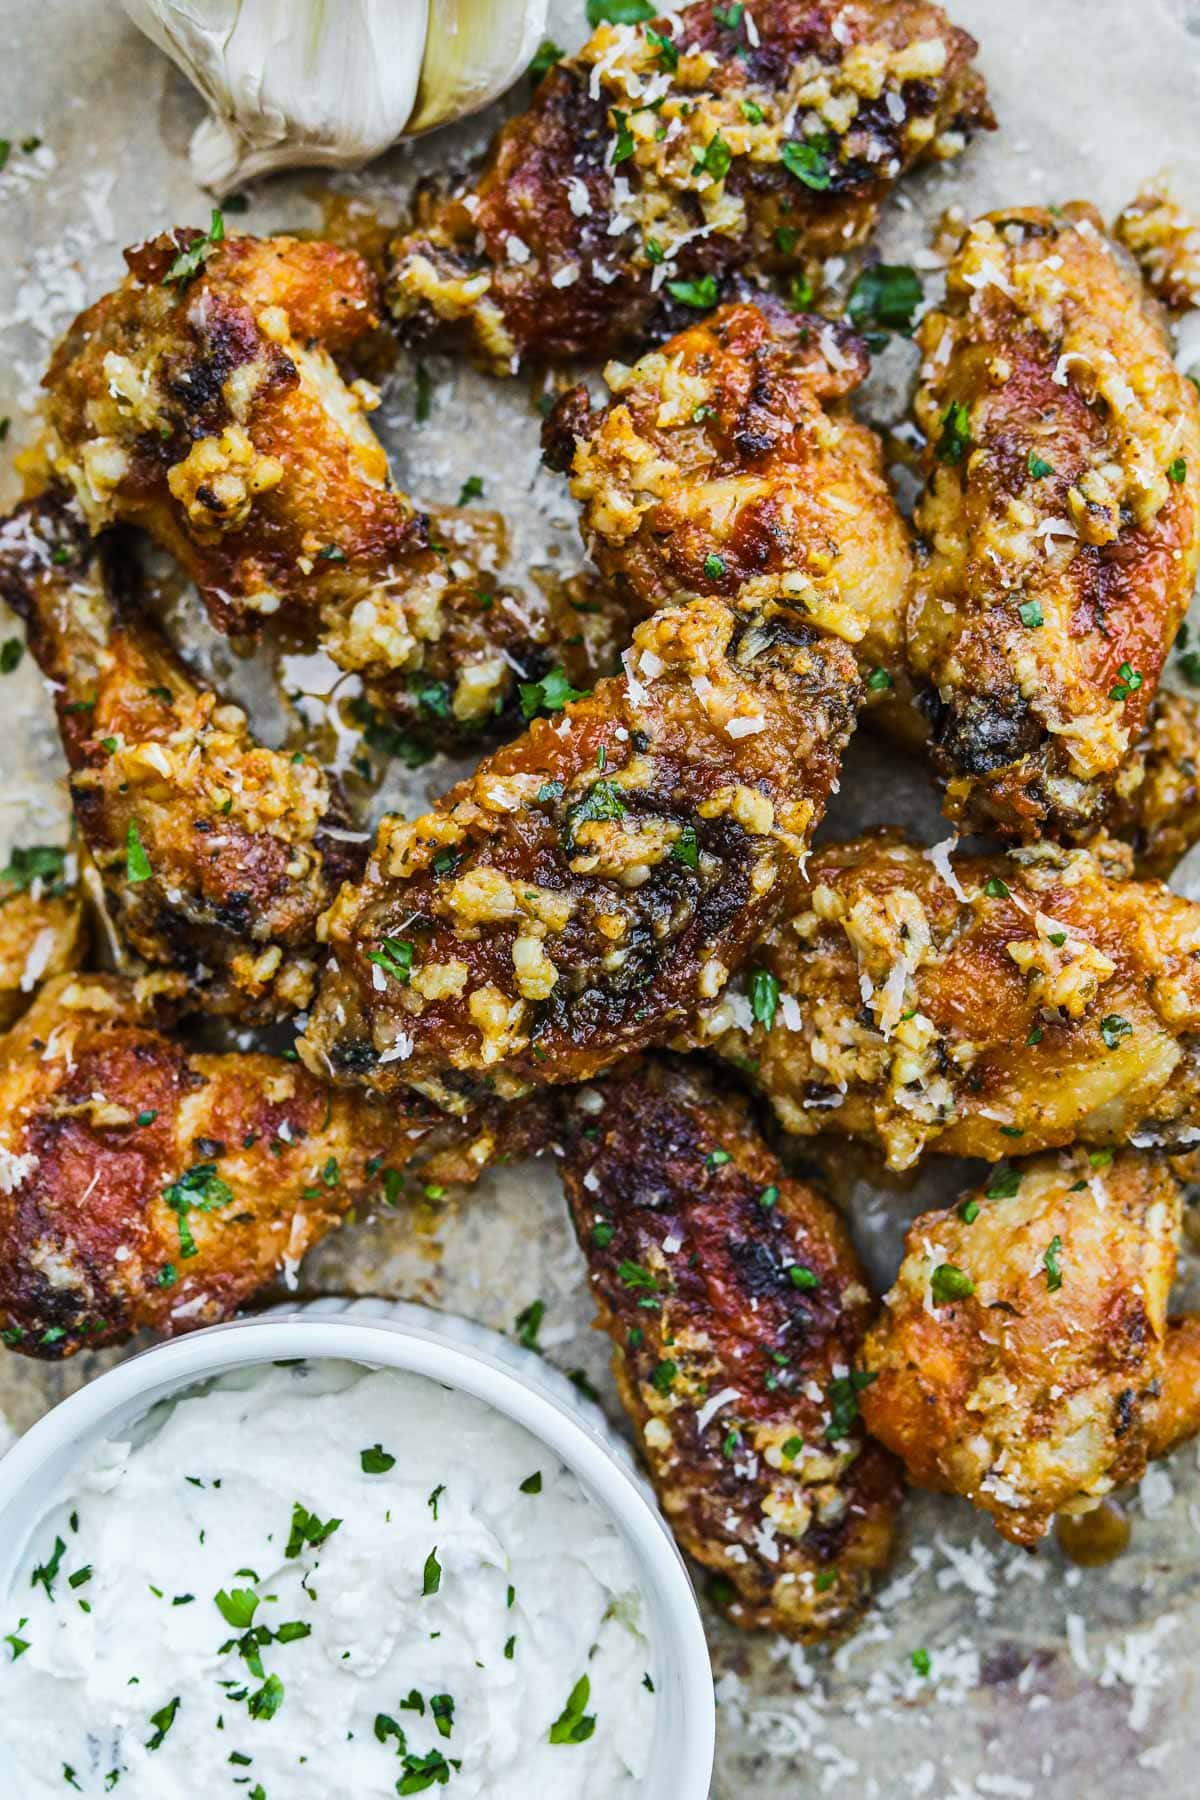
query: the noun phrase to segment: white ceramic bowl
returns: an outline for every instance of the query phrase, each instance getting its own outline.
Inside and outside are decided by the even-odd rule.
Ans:
[[[714,1751],[715,1711],[711,1667],[694,1592],[679,1553],[627,1446],[608,1426],[600,1410],[538,1356],[469,1321],[400,1302],[320,1300],[296,1309],[275,1309],[256,1318],[202,1330],[143,1352],[95,1379],[36,1423],[0,1460],[0,1599],[7,1594],[31,1534],[74,1467],[105,1437],[118,1436],[155,1403],[193,1384],[234,1369],[285,1358],[334,1358],[424,1375],[475,1396],[523,1426],[560,1457],[623,1533],[635,1561],[657,1656],[657,1721],[649,1772],[640,1800],[707,1800]],[[16,1794],[13,1769],[0,1743],[0,1794]]]

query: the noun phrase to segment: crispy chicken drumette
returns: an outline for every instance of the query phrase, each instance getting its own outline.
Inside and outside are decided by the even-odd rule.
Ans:
[[[901,1490],[893,1463],[861,1430],[853,1365],[874,1308],[850,1243],[832,1208],[811,1187],[788,1178],[757,1134],[744,1101],[720,1091],[697,1067],[665,1060],[634,1062],[607,1081],[567,1097],[561,1131],[563,1178],[599,1313],[598,1324],[612,1336],[615,1378],[667,1518],[683,1549],[723,1579],[718,1591],[733,1621],[808,1639],[845,1627],[862,1608],[888,1555]]]
[[[1159,1161],[1136,1151],[1112,1158],[1077,1150],[993,1171],[988,1184],[949,1210],[922,1214],[908,1232],[904,1264],[862,1352],[861,1367],[870,1378],[861,1401],[868,1428],[900,1457],[917,1485],[957,1492],[990,1514],[1004,1537],[1029,1546],[1045,1534],[1055,1514],[1089,1511],[1115,1487],[1142,1477],[1149,1459],[1200,1428],[1195,1321],[1168,1332],[1165,1310],[1176,1263],[1179,1186]]]
[[[1114,223],[1114,236],[1132,253],[1149,288],[1171,312],[1182,312],[1200,305],[1200,222],[1174,198],[1166,181],[1158,180],[1141,190],[1133,201],[1122,210]]]
[[[1153,881],[1133,881],[1126,847],[1102,840],[1090,850],[1067,850],[1045,843],[994,856],[951,856],[944,845],[930,854],[886,831],[821,849],[809,861],[807,903],[771,929],[745,972],[706,1012],[702,1039],[743,1068],[770,1099],[784,1127],[803,1136],[828,1131],[874,1142],[897,1171],[910,1167],[929,1149],[990,1159],[1072,1143],[1120,1144],[1134,1133],[1171,1148],[1200,1122],[1200,907]]]
[[[113,922],[124,941],[151,964],[187,973],[190,1004],[247,1018],[266,1017],[305,1006],[313,993],[317,953],[316,922],[344,879],[362,869],[362,849],[345,830],[337,795],[321,769],[308,756],[269,750],[253,738],[244,713],[198,682],[124,592],[133,575],[112,566],[111,547],[88,539],[74,503],[51,494],[18,510],[0,529],[0,594],[27,620],[31,649],[52,684],[80,830],[99,872]]]
[[[488,564],[496,532],[455,514],[428,519],[391,485],[385,453],[366,419],[377,397],[366,382],[344,380],[338,361],[367,345],[379,322],[375,279],[361,257],[328,243],[237,237],[212,242],[182,230],[128,251],[129,277],[77,319],[53,359],[46,380],[50,465],[74,492],[93,532],[119,521],[143,526],[194,578],[214,622],[224,630],[251,631],[277,612],[320,633],[332,657],[382,694],[404,728],[448,748],[503,730],[519,714],[517,686],[548,672],[554,621],[498,590]]]
[[[844,402],[868,369],[865,346],[843,326],[769,302],[726,307],[642,357],[632,368],[612,363],[605,374],[613,397],[599,414],[592,414],[584,387],[564,396],[543,430],[549,460],[571,473],[571,492],[582,504],[581,529],[587,547],[613,591],[646,615],[683,593],[713,593],[751,610],[779,600],[855,647],[868,681],[867,702],[906,696],[902,622],[913,570],[908,534],[884,478],[882,447],[874,432],[854,420]]]
[[[443,197],[423,196],[413,225],[392,244],[388,303],[409,337],[449,330],[495,373],[509,373],[524,359],[596,355],[677,326],[686,306],[714,305],[720,280],[750,263],[781,270],[808,270],[866,240],[891,187],[912,165],[956,156],[974,128],[993,124],[982,80],[971,66],[975,42],[925,0],[779,0],[753,13],[704,1],[643,26],[602,24],[578,54],[549,71],[527,111],[504,126],[475,184]]]
[[[908,656],[913,677],[927,689],[936,763],[953,821],[1023,839],[1100,822],[1125,755],[1143,729],[1164,662],[1190,599],[1200,556],[1200,409],[1194,388],[1176,369],[1161,321],[1131,265],[1112,247],[1091,207],[1076,204],[1063,210],[1015,209],[981,218],[969,228],[949,268],[945,307],[926,315],[917,334],[924,357],[914,411],[928,442],[928,481],[914,518],[925,545],[907,621]]]
[[[542,1084],[581,1080],[684,1025],[703,1001],[714,998],[771,921],[792,906],[811,835],[836,778],[861,692],[853,656],[843,644],[816,636],[800,617],[775,608],[754,619],[738,618],[719,600],[700,600],[661,612],[638,628],[621,676],[497,752],[420,819],[385,818],[363,883],[344,888],[325,919],[330,958],[301,1052],[315,1072],[388,1091],[412,1086],[450,1110],[463,1110],[491,1092],[508,1097]]]
[[[1138,874],[1166,879],[1200,837],[1200,704],[1190,696],[1161,688],[1141,739],[1118,774],[1115,796],[1105,821],[1105,828],[1130,843]]]
[[[0,1032],[7,1030],[28,1007],[40,982],[78,968],[88,945],[81,891],[67,870],[67,854],[54,846],[31,846],[12,850],[8,865],[0,874]]]
[[[495,1115],[452,1138],[415,1102],[407,1110],[354,1093],[335,1093],[294,1062],[262,1054],[193,1054],[157,1026],[185,986],[178,976],[154,976],[135,982],[116,977],[71,974],[48,983],[22,1021],[0,1043],[0,1333],[15,1349],[56,1358],[148,1328],[169,1335],[222,1320],[364,1201],[397,1190],[396,1175],[420,1156],[441,1180],[471,1180],[500,1152],[524,1143]]]

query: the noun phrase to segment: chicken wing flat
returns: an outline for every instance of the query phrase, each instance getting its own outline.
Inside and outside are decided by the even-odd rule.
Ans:
[[[1055,1514],[1086,1512],[1117,1486],[1140,1479],[1150,1458],[1184,1422],[1178,1411],[1159,1420],[1167,1358],[1167,1299],[1175,1267],[1180,1210],[1178,1185],[1159,1161],[1135,1151],[1106,1156],[1075,1150],[993,1171],[988,1184],[953,1208],[918,1217],[907,1236],[904,1262],[878,1324],[868,1333],[860,1364],[870,1380],[860,1399],[868,1429],[902,1458],[915,1484],[959,1493],[990,1514],[1001,1533],[1016,1544],[1031,1545],[1046,1533]]]
[[[364,1201],[399,1191],[403,1171],[420,1155],[441,1179],[469,1180],[507,1146],[500,1120],[487,1119],[454,1147],[419,1107],[381,1106],[362,1094],[333,1092],[293,1061],[261,1054],[195,1055],[157,1026],[184,989],[180,977],[158,975],[139,980],[72,974],[47,983],[22,1021],[0,1043],[0,1335],[5,1343],[26,1353],[57,1358],[149,1328],[167,1336],[222,1320]]]
[[[363,856],[344,826],[338,797],[318,764],[301,753],[271,751],[254,739],[244,713],[195,680],[156,629],[122,594],[123,576],[87,532],[73,503],[53,495],[24,506],[0,528],[0,593],[28,622],[30,648],[52,684],[78,825],[101,877],[113,923],[124,941],[151,964],[187,973],[190,1004],[248,1019],[269,1017],[305,1006],[313,993],[317,955],[316,922],[343,880],[361,869]]]
[[[315,1073],[388,1091],[412,1086],[449,1110],[463,1110],[491,1093],[509,1098],[541,1084],[581,1080],[684,1024],[703,1000],[714,998],[770,922],[793,904],[811,832],[823,811],[853,724],[860,688],[852,653],[785,612],[746,621],[715,600],[698,600],[643,622],[626,657],[626,672],[494,754],[420,819],[385,818],[363,882],[344,888],[325,919],[330,958],[300,1051]]]
[[[87,949],[87,940],[81,892],[67,872],[67,854],[56,846],[28,846],[12,850],[7,868],[0,872],[0,1031],[6,1031],[27,1008],[40,982],[78,967]]]
[[[1166,182],[1149,183],[1118,216],[1114,225],[1114,237],[1128,249],[1138,263],[1147,286],[1170,312],[1182,312],[1200,305],[1200,222],[1173,197]]]
[[[867,1140],[881,1148],[893,1170],[910,1168],[928,1149],[989,1159],[1069,1144],[1119,1145],[1132,1135],[1170,1147],[1189,1142],[1200,1120],[1200,909],[1156,882],[1133,881],[1126,847],[1102,840],[1089,851],[1039,844],[995,856],[950,857],[946,846],[931,854],[886,831],[817,851],[809,862],[807,903],[769,931],[747,970],[708,1010],[702,1038],[744,1069],[769,1098],[784,1128],[801,1135],[828,1132]]]
[[[523,359],[597,355],[675,328],[686,307],[715,305],[720,281],[751,262],[781,270],[805,270],[866,240],[891,187],[912,165],[957,156],[974,128],[993,124],[982,79],[970,66],[976,43],[925,0],[780,0],[756,11],[702,1],[641,26],[602,24],[579,53],[547,73],[527,111],[503,127],[476,182],[443,198],[422,197],[413,226],[392,244],[388,304],[410,338],[448,330],[498,375],[514,371]]]
[[[873,431],[855,421],[843,402],[868,371],[865,345],[844,326],[767,303],[725,307],[642,357],[632,368],[611,363],[605,374],[613,399],[593,415],[583,387],[563,396],[543,431],[549,461],[570,472],[571,493],[582,504],[581,528],[588,550],[610,587],[646,615],[683,593],[716,594],[751,610],[780,601],[855,647],[867,679],[867,700],[898,700],[907,695],[902,626],[913,571],[908,533],[884,478],[882,446]]]
[[[807,1639],[845,1628],[866,1603],[874,1578],[887,1561],[901,1488],[893,1462],[862,1432],[853,1367],[874,1307],[853,1250],[833,1209],[811,1187],[788,1178],[759,1138],[743,1100],[721,1091],[694,1066],[667,1061],[636,1062],[604,1083],[569,1096],[561,1135],[563,1179],[598,1310],[598,1325],[612,1337],[614,1376],[668,1521],[684,1550],[719,1577],[716,1592],[734,1622]]]
[[[443,748],[503,728],[498,715],[516,710],[518,680],[546,672],[545,627],[525,620],[476,565],[487,534],[462,520],[428,520],[391,483],[385,453],[366,418],[378,399],[368,382],[344,380],[337,361],[368,346],[380,322],[375,278],[361,257],[330,244],[285,238],[206,238],[180,230],[127,252],[128,279],[80,316],[57,351],[46,377],[50,466],[73,491],[93,532],[121,520],[144,528],[187,569],[218,627],[245,633],[277,613],[322,633],[327,650],[342,667],[381,682],[402,727]]]
[[[928,480],[914,517],[928,549],[918,568],[906,633],[912,674],[925,687],[933,725],[934,756],[951,820],[1024,840],[1100,820],[1123,760],[1144,727],[1162,667],[1192,594],[1200,550],[1200,408],[1194,388],[1176,369],[1160,316],[1090,207],[1077,204],[1058,212],[1026,207],[989,215],[970,226],[948,270],[946,304],[923,319],[917,335],[924,357],[914,411],[927,440]]]

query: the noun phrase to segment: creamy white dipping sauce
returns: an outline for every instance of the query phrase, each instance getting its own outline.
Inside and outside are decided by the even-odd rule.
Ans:
[[[328,1361],[252,1370],[155,1410],[130,1442],[104,1444],[34,1534],[0,1617],[0,1741],[18,1764],[20,1800],[80,1792],[134,1800],[331,1800],[429,1792],[460,1800],[628,1800],[641,1791],[654,1724],[653,1666],[631,1557],[617,1529],[557,1459],[522,1428],[474,1398],[406,1373]]]

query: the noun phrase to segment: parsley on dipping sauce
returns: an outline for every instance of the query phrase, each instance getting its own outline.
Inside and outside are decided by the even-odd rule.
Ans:
[[[596,1717],[585,1712],[590,1696],[590,1680],[586,1674],[574,1685],[562,1712],[550,1727],[549,1742],[553,1745],[579,1744],[591,1738],[595,1730]]]

